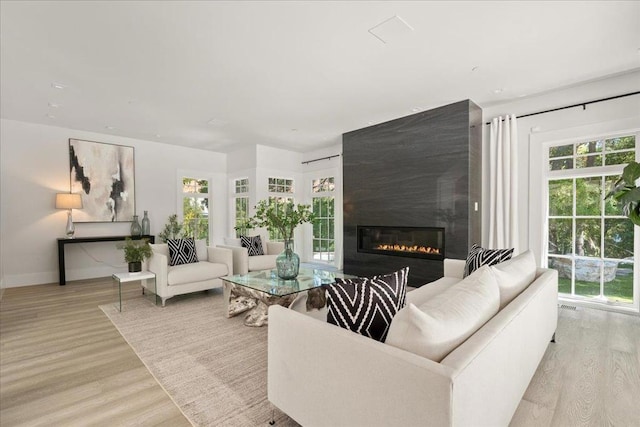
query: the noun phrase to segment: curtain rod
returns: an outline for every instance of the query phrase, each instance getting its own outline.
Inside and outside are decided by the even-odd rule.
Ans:
[[[340,154],[335,154],[337,155],[332,155],[325,157],[320,158],[306,161],[300,162],[303,164],[307,164],[323,160],[328,160],[332,158],[339,157],[340,157]]]
[[[582,106],[584,111],[587,105],[616,99],[640,94],[640,90],[635,92],[632,92],[614,96],[594,100],[575,104],[541,111],[526,114],[522,115],[516,115],[517,119],[541,114]],[[492,122],[486,122],[485,125],[490,125]]]

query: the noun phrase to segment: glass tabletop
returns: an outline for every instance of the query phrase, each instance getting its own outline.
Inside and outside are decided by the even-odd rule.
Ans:
[[[335,278],[354,278],[354,276],[338,272],[306,267],[300,267],[297,279],[286,280],[279,278],[276,270],[268,270],[254,271],[244,275],[235,275],[224,277],[223,280],[237,285],[246,287],[276,296],[284,296],[335,283]]]

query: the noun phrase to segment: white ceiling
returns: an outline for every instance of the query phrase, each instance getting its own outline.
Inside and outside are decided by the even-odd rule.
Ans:
[[[86,1],[0,2],[1,117],[5,118],[226,152],[255,143],[305,152],[337,143],[344,132],[468,98],[483,107],[635,69],[640,66],[640,2],[591,1],[545,2],[386,2],[259,1],[255,2]],[[384,43],[367,30],[397,15],[414,30],[403,28],[399,19],[372,31],[389,39]],[[64,85],[64,89],[53,88],[52,83]]]

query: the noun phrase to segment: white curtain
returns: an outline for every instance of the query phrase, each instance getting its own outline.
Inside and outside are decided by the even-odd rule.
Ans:
[[[490,158],[490,180],[489,203],[490,214],[489,233],[489,248],[495,249],[500,248],[514,248],[514,254],[519,254],[518,229],[518,202],[517,193],[518,189],[517,140],[517,126],[515,114],[510,116],[494,118],[491,123],[489,152]]]

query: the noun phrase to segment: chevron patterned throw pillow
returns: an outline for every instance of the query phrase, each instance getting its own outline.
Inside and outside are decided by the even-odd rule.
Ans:
[[[251,256],[264,255],[263,247],[262,245],[261,238],[259,235],[251,237],[245,236],[241,236],[240,238],[242,246],[248,248],[248,255]]]
[[[336,283],[327,288],[327,322],[344,328],[379,341],[384,342],[392,320],[396,313],[405,306],[406,296],[406,287],[409,268],[405,267],[399,271],[386,275],[367,278],[345,279],[336,279]]]
[[[467,257],[464,272],[464,277],[466,277],[484,265],[494,265],[511,259],[514,249],[515,248],[505,249],[489,249],[483,248],[476,244],[474,244],[471,249]]]
[[[197,263],[198,261],[194,239],[190,238],[184,239],[168,239],[167,242],[169,250],[169,265],[172,266],[193,263]]]

